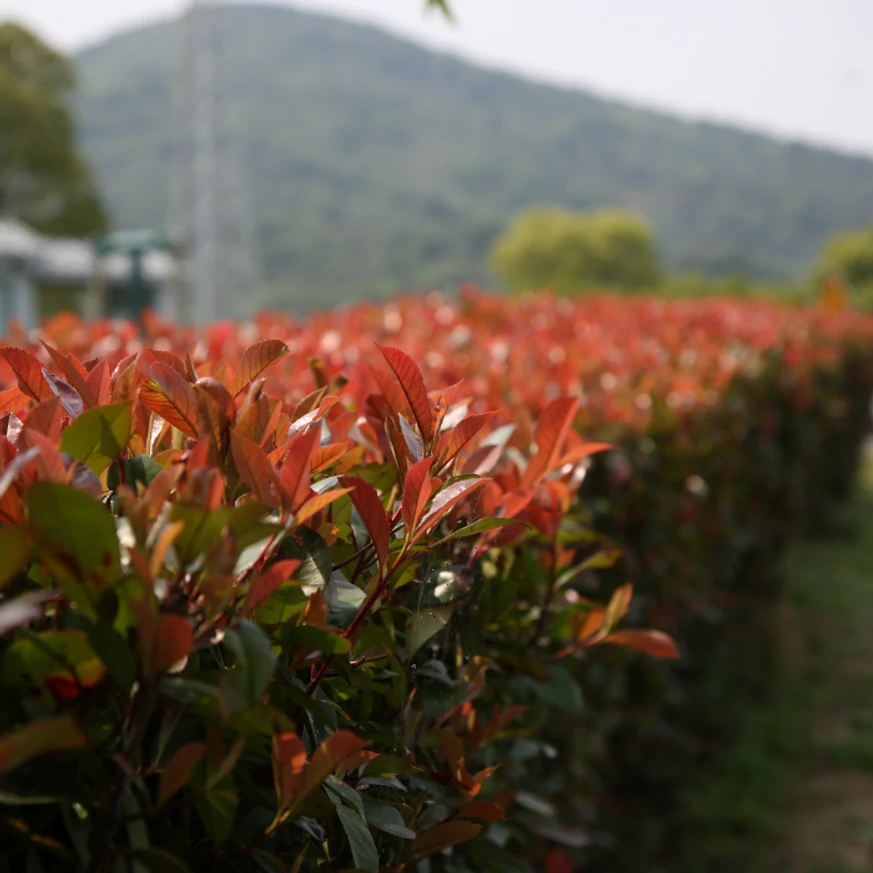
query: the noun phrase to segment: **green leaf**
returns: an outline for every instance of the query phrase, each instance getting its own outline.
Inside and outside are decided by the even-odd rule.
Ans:
[[[523,525],[531,530],[531,526],[516,519],[500,518],[486,518],[480,519],[453,532],[435,543],[427,545],[429,549],[460,538],[476,536],[483,533],[496,529],[513,525]]]
[[[347,628],[355,618],[366,598],[365,592],[347,580],[339,571],[332,575],[324,589],[324,596],[329,608],[327,619],[328,626]]]
[[[272,651],[270,643],[263,631],[253,622],[243,621],[237,630],[229,630],[224,641],[235,656],[235,666],[223,676],[220,685],[220,702],[226,717],[231,718],[256,705],[262,698],[274,673],[276,658]]]
[[[31,526],[35,534],[38,558],[55,576],[58,583],[89,617],[94,617],[89,595],[74,583],[79,582],[101,587],[117,581],[121,573],[120,549],[114,520],[107,507],[77,489],[63,485],[39,481],[31,486],[26,492],[26,505]]]
[[[74,420],[63,432],[61,438],[61,450],[84,463],[98,476],[105,471],[126,447],[130,437],[131,427],[131,403],[127,401],[123,403],[94,408],[84,413]]]
[[[94,685],[105,673],[104,667],[96,657],[85,632],[77,630],[62,630],[37,633],[30,632],[18,639],[4,652],[0,669],[0,684],[6,687],[38,687],[50,680],[56,680],[59,685],[65,684],[74,690],[77,682],[86,687]]]
[[[20,527],[7,526],[0,528],[0,590],[4,587],[15,575],[21,568],[29,554],[31,546],[27,531]]]
[[[336,807],[346,804],[358,812],[360,816],[364,817],[364,803],[359,793],[335,776],[329,775],[325,781],[324,786],[327,791],[329,797]]]
[[[406,646],[407,656],[410,657],[424,644],[447,625],[455,609],[455,605],[443,605],[427,607],[413,614],[406,623]]]
[[[308,601],[298,580],[293,580],[282,584],[256,612],[258,624],[269,625],[283,625],[295,615],[303,611]]]
[[[333,562],[333,557],[329,548],[323,539],[314,531],[304,526],[297,529],[295,533],[300,543],[289,537],[283,542],[282,551],[282,557],[295,558],[302,562],[296,574],[297,580],[306,588],[321,588],[326,585],[332,574]]]
[[[377,829],[396,837],[412,840],[416,838],[417,834],[407,826],[400,812],[395,806],[367,800],[364,803],[367,823]]]
[[[288,635],[289,646],[297,648],[305,648],[320,651],[326,654],[345,654],[350,650],[351,644],[349,640],[339,635],[320,628],[307,625],[293,628]]]
[[[125,693],[129,693],[136,678],[136,665],[132,649],[126,640],[114,629],[108,625],[100,623],[91,626],[87,633],[91,646],[106,668],[112,678]]]
[[[151,847],[132,852],[133,859],[145,866],[150,873],[190,873],[190,869],[186,863],[173,854],[163,849]]]
[[[170,514],[170,522],[183,521],[185,526],[174,541],[173,546],[183,566],[191,564],[218,542],[231,516],[231,509],[221,508],[206,510],[194,505],[175,503]]]
[[[205,828],[214,842],[220,845],[228,838],[233,828],[236,808],[238,802],[235,793],[228,789],[214,789],[197,801],[196,807]]]
[[[337,814],[348,839],[353,859],[357,869],[371,873],[379,873],[379,858],[375,843],[363,818],[353,809],[344,805],[337,808]]]
[[[124,472],[123,480],[119,473],[119,465],[110,467],[107,483],[110,489],[117,488],[122,481],[135,489],[137,482],[148,486],[163,468],[160,464],[148,455],[138,455],[134,457],[125,459],[121,467]]]

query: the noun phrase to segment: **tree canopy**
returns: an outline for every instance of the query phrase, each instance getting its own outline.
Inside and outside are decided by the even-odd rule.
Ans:
[[[75,83],[73,70],[66,58],[42,42],[36,35],[15,23],[0,24],[0,213],[14,216],[43,232],[64,235],[82,235],[106,229],[107,217],[90,170],[77,149],[74,120],[70,105]]]
[[[816,278],[820,279],[829,276],[838,276],[857,288],[873,285],[873,226],[865,228],[833,235],[825,243],[815,270]]]
[[[491,252],[493,268],[513,291],[532,290],[549,287],[560,293],[573,293],[595,286],[623,290],[650,287],[658,281],[660,271],[652,227],[636,213],[614,210],[580,213],[558,208],[537,208],[519,213],[495,243]]]

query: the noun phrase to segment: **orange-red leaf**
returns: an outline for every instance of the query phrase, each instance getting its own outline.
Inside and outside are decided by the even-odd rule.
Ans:
[[[481,429],[493,419],[496,413],[494,411],[466,416],[455,428],[441,435],[440,440],[440,447],[437,454],[441,456],[445,453],[442,459],[443,465],[447,465],[456,457]]]
[[[276,563],[263,573],[256,573],[252,578],[243,608],[243,615],[251,615],[272,596],[284,582],[291,578],[300,565],[300,561],[295,559],[288,559]]]
[[[309,492],[310,482],[310,465],[312,456],[319,443],[320,437],[320,426],[315,426],[294,437],[290,444],[283,464],[279,473],[279,480],[284,502],[289,509],[293,511],[306,499]]]
[[[0,774],[8,773],[35,757],[50,753],[82,749],[87,747],[87,738],[73,717],[69,715],[63,715],[39,719],[31,722],[13,732],[0,736]]]
[[[275,788],[280,812],[287,808],[299,790],[307,764],[307,756],[305,746],[298,736],[293,731],[274,735],[273,739],[272,762]]]
[[[420,834],[412,844],[412,852],[419,857],[430,855],[475,837],[480,831],[482,826],[468,821],[455,820],[441,823]]]
[[[299,789],[297,800],[302,800],[320,786],[331,773],[352,755],[368,745],[367,741],[346,730],[338,730],[322,742],[315,751],[302,779]]]
[[[139,399],[149,409],[192,438],[198,438],[198,400],[192,386],[170,366],[162,362],[157,362],[150,367],[148,379],[142,382],[139,389]]]
[[[542,413],[536,425],[534,438],[538,451],[531,459],[522,479],[522,487],[531,487],[544,475],[554,469],[567,435],[572,425],[578,406],[578,397],[559,397],[552,401]]]
[[[310,463],[312,473],[316,473],[325,469],[338,460],[348,451],[356,445],[351,441],[342,441],[344,442],[319,447],[313,452]]]
[[[379,563],[383,568],[387,564],[390,541],[390,520],[374,487],[363,479],[355,477],[343,477],[339,480],[343,486],[352,488],[351,499],[367,530],[374,545]]]
[[[431,494],[431,488],[429,475],[433,457],[428,456],[410,467],[405,479],[402,504],[402,515],[407,535],[412,536],[424,511]]]
[[[193,645],[193,631],[190,623],[184,616],[164,613],[158,616],[155,626],[149,661],[153,672],[160,672],[168,669],[188,655]]]
[[[276,508],[280,492],[279,476],[266,454],[258,445],[232,431],[231,436],[231,452],[241,479],[261,503],[271,508]]]
[[[17,385],[15,385],[0,391],[0,415],[11,413],[15,414],[21,411],[29,402],[29,396],[23,392]]]
[[[161,776],[159,788],[158,803],[163,804],[178,791],[185,787],[189,782],[195,766],[202,758],[206,744],[202,742],[193,742],[179,748],[170,759],[165,767]]]
[[[494,821],[501,821],[505,819],[505,810],[498,804],[493,802],[473,800],[461,807],[458,814],[463,818],[493,822]]]
[[[228,385],[231,395],[235,397],[248,387],[253,380],[273,363],[288,353],[288,348],[286,344],[276,339],[265,339],[246,349],[235,374]]]
[[[37,358],[28,351],[18,348],[9,346],[0,349],[0,353],[15,374],[20,390],[39,402],[51,399],[54,396],[42,373],[42,366]]]
[[[449,513],[456,504],[486,484],[487,479],[481,478],[479,479],[465,479],[447,486],[440,491],[433,500],[430,508],[421,520],[413,540],[417,540],[431,529],[445,516]]]
[[[52,395],[51,399],[39,403],[31,408],[24,423],[24,428],[39,432],[50,439],[59,440],[63,415],[60,399]]]
[[[421,435],[427,445],[431,442],[434,434],[434,418],[433,411],[420,370],[413,360],[403,352],[398,349],[377,344],[377,346],[391,368],[401,387],[408,403]]]
[[[617,645],[636,650],[653,656],[676,659],[680,656],[673,640],[665,633],[655,630],[626,629],[613,632],[604,638],[603,642]]]
[[[111,398],[111,377],[106,360],[102,358],[88,374],[86,382],[91,392],[96,399],[98,405],[105,405],[109,403]]]
[[[341,488],[317,494],[305,501],[295,514],[295,520],[297,524],[304,524],[315,515],[340,498],[350,493],[353,489],[349,488]]]

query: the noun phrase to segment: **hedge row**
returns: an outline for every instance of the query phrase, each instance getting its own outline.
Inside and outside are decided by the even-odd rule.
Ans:
[[[470,290],[453,302],[434,294],[345,309],[301,322],[272,315],[195,334],[148,318],[143,336],[130,324],[83,325],[66,315],[46,324],[41,345],[23,334],[0,352],[0,451],[0,802],[4,803],[2,850],[9,870],[268,870],[570,870],[578,863],[618,870],[639,854],[650,860],[674,836],[662,826],[685,772],[702,759],[725,723],[723,691],[706,682],[716,659],[754,648],[752,621],[779,590],[774,567],[784,542],[850,486],[873,387],[873,318],[728,301],[676,302],[492,297]],[[630,626],[664,628],[677,639],[682,656],[675,669],[628,649],[674,655],[671,639],[656,631],[614,629],[627,612]]]

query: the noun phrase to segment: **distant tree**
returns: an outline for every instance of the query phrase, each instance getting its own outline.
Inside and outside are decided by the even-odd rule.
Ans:
[[[873,227],[833,235],[826,241],[814,271],[815,277],[819,281],[829,276],[838,276],[857,288],[868,286],[873,287]]]
[[[575,293],[595,286],[623,290],[629,290],[651,286],[658,281],[660,272],[651,225],[634,213],[614,210],[580,213],[554,208],[538,208],[519,213],[492,247],[491,260],[493,268],[514,291],[533,290],[549,287],[560,293]]]
[[[107,216],[96,189],[91,172],[76,148],[74,123],[70,103],[74,87],[74,73],[67,59],[43,43],[31,32],[15,24],[0,24],[0,214],[12,215],[45,233],[79,235],[104,230],[107,225]]]

